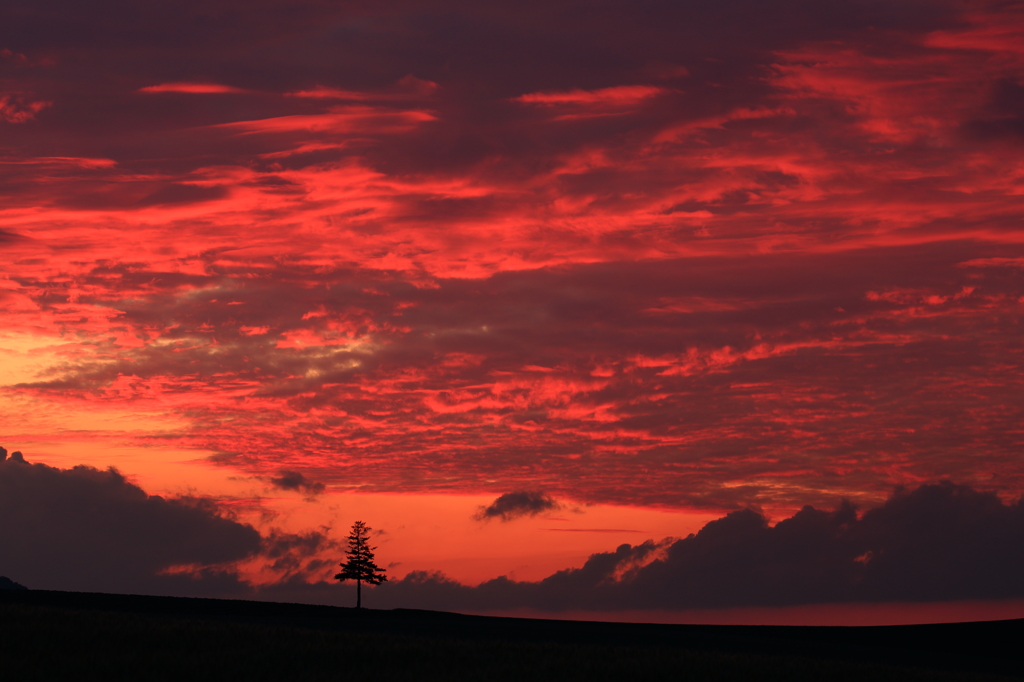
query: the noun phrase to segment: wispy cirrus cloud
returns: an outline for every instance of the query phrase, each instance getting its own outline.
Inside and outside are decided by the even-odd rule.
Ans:
[[[605,107],[615,107],[635,105],[641,101],[666,92],[665,88],[646,85],[622,85],[588,91],[579,89],[561,92],[538,92],[525,94],[513,99],[520,103],[551,106],[558,105],[571,105]]]
[[[181,82],[170,82],[140,88],[137,92],[146,93],[172,93],[195,94],[213,94],[242,93],[247,92],[243,89],[215,83]]]
[[[364,106],[335,107],[327,113],[311,115],[295,115],[256,120],[217,124],[222,128],[247,133],[277,133],[296,132],[350,134],[372,132],[385,133],[406,131],[422,123],[434,120],[434,116],[424,111],[390,111]]]
[[[389,87],[370,91],[345,90],[321,86],[287,93],[288,96],[295,97],[328,100],[347,100],[358,101],[371,100],[418,99],[435,94],[440,86],[435,82],[421,79],[408,74]]]

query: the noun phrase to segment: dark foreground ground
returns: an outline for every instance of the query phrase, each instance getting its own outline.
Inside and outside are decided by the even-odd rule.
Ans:
[[[257,602],[38,591],[0,591],[0,677],[13,680],[389,680],[583,681],[622,680],[975,680],[1024,679],[1024,620],[955,624],[856,628],[629,624],[498,618],[412,610],[383,611]]]

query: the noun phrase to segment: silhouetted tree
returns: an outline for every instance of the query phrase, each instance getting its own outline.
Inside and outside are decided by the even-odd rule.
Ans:
[[[347,559],[340,564],[342,571],[334,576],[338,581],[355,580],[357,584],[357,608],[361,608],[361,585],[364,581],[372,585],[378,585],[387,581],[385,570],[377,566],[374,562],[373,548],[368,545],[370,529],[361,521],[356,521],[353,525],[348,540]]]

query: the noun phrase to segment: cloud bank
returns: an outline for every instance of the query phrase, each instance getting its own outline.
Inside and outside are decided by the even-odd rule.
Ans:
[[[418,569],[374,589],[372,606],[477,611],[529,608],[544,611],[673,610],[864,602],[922,602],[1024,598],[1024,503],[1005,503],[994,494],[946,481],[897,491],[884,504],[861,513],[848,502],[829,512],[809,506],[772,526],[764,515],[749,509],[732,512],[685,538],[647,541],[592,555],[582,567],[561,570],[538,582],[517,582],[502,576],[475,586],[463,585],[436,572]],[[8,458],[0,465],[0,574],[31,588],[269,599],[350,605],[351,588],[317,579],[341,560],[344,547],[321,530],[298,535],[272,531],[264,534],[220,515],[212,501],[151,497],[117,472],[81,466],[65,470]],[[242,576],[241,561],[260,565],[263,577],[259,585]],[[529,510],[547,505],[551,498],[525,496]]]
[[[1024,597],[1024,506],[1018,501],[1007,505],[995,495],[946,482],[897,491],[884,505],[859,514],[850,503],[828,512],[808,506],[771,527],[764,516],[750,509],[733,512],[683,539],[644,542],[593,555],[581,568],[563,570],[535,583],[498,578],[473,587],[461,585],[437,573],[417,572],[381,587],[374,597],[375,603],[426,608],[475,610],[529,608],[545,611],[757,607],[850,602],[921,602]]]
[[[0,462],[0,573],[31,588],[77,591],[210,594],[235,581],[229,569],[233,563],[256,555],[261,549],[261,535],[253,528],[221,516],[213,502],[201,499],[169,499],[148,495],[114,469],[102,471],[84,465],[64,470],[11,457]],[[177,576],[166,573],[177,569],[185,571]]]

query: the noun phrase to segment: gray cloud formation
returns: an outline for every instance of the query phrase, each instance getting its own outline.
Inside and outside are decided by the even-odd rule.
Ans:
[[[217,566],[249,557],[260,550],[261,536],[254,528],[220,516],[213,501],[201,499],[169,499],[149,495],[112,468],[104,472],[84,465],[64,470],[11,457],[0,462],[0,573],[32,588],[97,591],[188,594],[210,594],[232,589],[238,578]],[[202,567],[197,576],[161,575],[162,571],[182,564]]]
[[[25,462],[23,455],[20,451],[15,451],[10,454],[10,460],[23,463]],[[6,460],[8,456],[8,452],[6,448],[0,447],[0,463]]]
[[[504,494],[500,496],[487,506],[481,506],[474,518],[480,520],[489,520],[497,517],[506,522],[525,516],[535,516],[545,511],[558,510],[561,506],[559,502],[550,496],[540,491],[518,491]]]
[[[272,476],[267,479],[272,485],[280,489],[301,492],[311,496],[323,493],[327,487],[324,484],[310,480],[305,475],[300,472],[292,470],[283,469],[279,471],[277,476]]]

